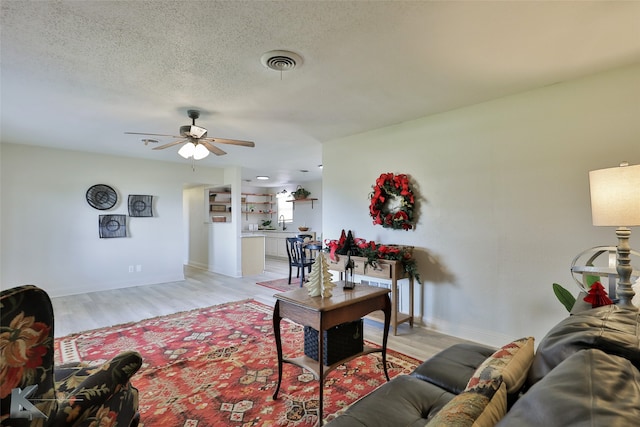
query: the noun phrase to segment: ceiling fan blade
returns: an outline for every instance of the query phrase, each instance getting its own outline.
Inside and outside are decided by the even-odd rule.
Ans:
[[[201,140],[199,143],[203,144],[209,151],[218,156],[227,154],[226,152],[219,148],[206,141]]]
[[[211,142],[218,143],[235,145],[249,147],[255,147],[255,143],[251,141],[236,140],[219,138],[208,137],[207,140]]]
[[[144,135],[147,136],[160,136],[164,137],[181,138],[182,136],[171,135],[161,134],[148,133],[130,132],[124,132],[124,134]]]
[[[174,141],[170,143],[165,144],[157,147],[154,147],[153,150],[159,150],[167,148],[178,144],[183,143],[187,140],[186,139],[182,139],[180,140]]]

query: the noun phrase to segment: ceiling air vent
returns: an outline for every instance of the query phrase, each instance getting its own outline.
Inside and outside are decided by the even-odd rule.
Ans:
[[[281,50],[276,50],[270,51],[262,55],[261,59],[261,63],[266,67],[279,72],[288,71],[292,70],[302,64],[302,58],[297,54],[293,52]]]

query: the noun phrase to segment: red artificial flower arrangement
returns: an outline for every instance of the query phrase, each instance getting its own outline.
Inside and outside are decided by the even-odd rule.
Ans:
[[[370,201],[369,213],[373,220],[373,225],[381,225],[386,228],[410,230],[414,225],[414,210],[415,198],[410,186],[409,177],[404,174],[395,175],[392,173],[386,173],[379,176],[370,195]],[[396,198],[399,199],[397,205],[391,208],[389,203]]]
[[[326,249],[330,254],[330,258],[336,260],[336,254],[344,256],[348,254],[367,258],[366,264],[377,268],[377,261],[381,259],[401,261],[405,272],[419,283],[422,283],[420,277],[415,259],[413,257],[413,246],[389,245],[378,244],[374,241],[366,241],[365,239],[353,237],[351,231],[346,235],[343,229],[339,240],[325,240]]]

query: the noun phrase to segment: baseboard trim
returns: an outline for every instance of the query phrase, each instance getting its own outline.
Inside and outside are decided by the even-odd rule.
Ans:
[[[198,262],[190,261],[187,264],[187,266],[197,268],[203,270],[208,271],[209,267],[208,264]]]
[[[483,344],[495,347],[500,347],[521,337],[514,337],[485,330],[467,327],[452,323],[443,319],[435,318],[426,319],[422,316],[419,320],[420,325],[425,328],[458,338]]]
[[[143,279],[121,281],[117,282],[101,283],[92,283],[89,288],[85,285],[77,286],[67,286],[59,288],[55,288],[43,285],[41,286],[51,298],[75,295],[91,292],[107,291],[112,290],[141,286],[174,282],[180,281],[184,280],[184,274],[180,275],[148,276]]]

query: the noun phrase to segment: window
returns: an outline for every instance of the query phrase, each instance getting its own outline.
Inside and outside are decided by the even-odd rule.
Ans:
[[[282,222],[282,216],[284,216],[284,221],[289,223],[293,222],[293,203],[286,201],[291,199],[290,194],[286,194],[278,193],[276,197],[277,199],[278,223]]]

